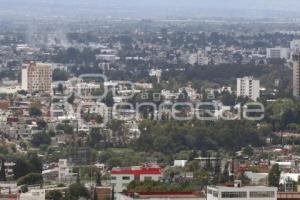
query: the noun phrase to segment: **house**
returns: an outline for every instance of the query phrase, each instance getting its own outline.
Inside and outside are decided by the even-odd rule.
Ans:
[[[53,167],[55,168],[47,169],[42,171],[43,180],[46,181],[56,181],[58,177],[59,172],[59,168],[57,167]]]
[[[187,160],[174,160],[174,167],[185,167],[185,166],[187,162]]]
[[[113,168],[111,172],[111,184],[115,187],[115,191],[117,192],[121,192],[126,189],[128,184],[132,181],[134,180],[139,181],[149,180],[158,181],[162,178],[162,174],[160,168],[158,167],[149,167],[151,168],[137,166],[139,167],[121,168]]]

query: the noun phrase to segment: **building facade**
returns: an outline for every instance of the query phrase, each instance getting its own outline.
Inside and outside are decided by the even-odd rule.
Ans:
[[[30,63],[24,64],[22,67],[22,89],[27,91],[30,93],[38,92],[43,93],[49,93],[51,92],[52,74],[52,68],[50,64],[31,62]]]
[[[290,50],[289,48],[285,48],[277,47],[275,48],[267,48],[267,58],[280,59],[288,59],[290,56]]]
[[[293,57],[293,94],[294,98],[298,99],[299,101],[300,97],[300,79],[299,75],[300,71],[300,54],[294,54]]]
[[[290,47],[291,55],[293,55],[300,52],[300,40],[292,40],[290,43]]]
[[[46,197],[45,193],[46,195],[45,189],[33,189],[25,193],[21,193],[19,197],[20,200],[45,200],[45,195]]]
[[[111,172],[111,183],[114,187],[116,192],[121,192],[126,189],[127,189],[127,185],[132,181],[136,180],[137,181],[142,181],[149,180],[158,181],[162,178],[162,174],[160,168],[152,168],[136,167],[132,167],[130,168],[114,168]]]
[[[238,78],[237,81],[237,96],[240,97],[247,97],[255,101],[260,97],[260,81],[256,79],[253,78],[255,77],[245,77],[241,78]]]
[[[72,172],[71,172],[72,170],[69,164],[67,159],[59,159],[58,164],[58,179],[59,183],[64,183],[70,181],[72,178]]]
[[[180,200],[206,200],[205,196],[201,193],[191,192],[137,192],[135,193],[130,193],[126,194],[118,193],[116,195],[116,200],[173,200],[171,199]]]
[[[235,185],[231,187],[225,186],[208,186],[207,189],[207,200],[252,200],[250,199],[257,200],[277,200],[277,188],[275,187],[259,186],[244,186],[244,187],[239,183],[235,183]]]

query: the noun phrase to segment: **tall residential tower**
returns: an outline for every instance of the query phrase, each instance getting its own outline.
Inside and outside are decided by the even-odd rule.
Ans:
[[[299,75],[300,71],[300,53],[297,53],[293,55],[293,94],[294,98],[298,99],[299,101],[300,97],[300,79]]]
[[[51,92],[52,74],[52,68],[50,64],[32,62],[28,63],[27,63],[22,66],[22,89],[27,91],[30,93],[38,92],[43,93],[49,93]]]
[[[238,78],[237,81],[237,96],[240,97],[247,97],[255,101],[260,97],[260,81],[251,77],[245,77],[241,78]]]

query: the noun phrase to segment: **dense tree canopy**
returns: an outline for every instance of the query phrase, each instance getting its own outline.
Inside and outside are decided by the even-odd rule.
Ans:
[[[40,147],[42,145],[49,145],[51,143],[51,139],[49,135],[45,133],[39,133],[34,135],[33,136],[31,142],[34,147]]]
[[[43,178],[41,174],[39,173],[30,173],[22,177],[20,177],[17,181],[17,185],[32,185],[41,184],[43,182]]]
[[[194,149],[203,150],[212,149],[210,150],[224,149],[230,151],[235,151],[247,145],[260,146],[264,144],[264,142],[260,135],[260,131],[256,127],[255,123],[244,121],[227,121],[205,122],[194,121],[184,122],[180,122],[168,121],[164,122],[152,121],[146,121],[141,124],[140,130],[142,130],[141,136],[133,145],[135,149],[146,151],[156,151],[168,154],[172,154],[184,150]]]

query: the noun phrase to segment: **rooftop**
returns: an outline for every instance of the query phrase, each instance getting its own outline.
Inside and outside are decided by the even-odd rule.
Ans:
[[[140,167],[138,168],[113,168],[113,171],[112,169],[111,174],[117,175],[120,174],[129,174],[138,175],[147,174],[160,175],[161,173],[161,172],[160,168],[152,168]]]
[[[133,197],[134,195],[135,199],[137,199],[142,198],[140,199],[155,198],[179,198],[192,199],[196,198],[203,197],[203,195],[202,193],[190,192],[138,192],[136,193],[127,193],[126,196],[130,196]]]

